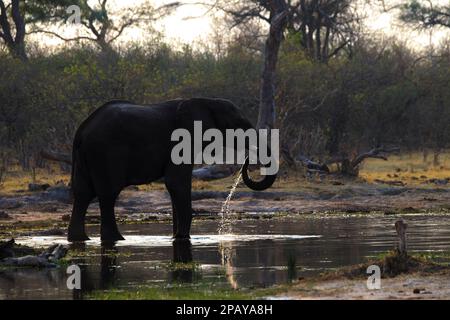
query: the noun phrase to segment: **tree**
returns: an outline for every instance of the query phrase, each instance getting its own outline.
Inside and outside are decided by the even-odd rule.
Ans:
[[[421,29],[426,29],[436,27],[445,27],[450,28],[450,5],[445,6],[441,5],[434,5],[432,0],[426,1],[422,1],[412,0],[401,7],[400,19],[405,22],[411,24],[415,25]]]
[[[299,45],[305,50],[309,57],[321,62],[326,62],[332,57],[336,55],[343,49],[352,43],[358,34],[357,30],[360,24],[360,18],[356,9],[356,5],[349,0],[300,0],[299,5],[294,7],[291,16],[289,20],[288,29],[291,34],[299,34]]]
[[[283,33],[287,24],[288,7],[284,0],[275,0],[271,1],[268,1],[270,14],[269,20],[270,24],[269,33],[265,44],[264,57],[264,65],[261,78],[260,99],[259,113],[257,127],[270,129],[274,127],[276,117],[275,100],[275,81],[276,67],[278,60],[278,55],[283,37]]]
[[[12,0],[8,3],[2,0],[0,0],[0,37],[4,42],[10,53],[15,57],[23,61],[27,61],[27,56],[25,48],[25,38],[26,34],[25,29],[26,24],[23,11],[23,2],[20,0]]]
[[[275,76],[279,50],[283,39],[283,35],[287,25],[289,12],[290,8],[285,0],[254,0],[250,1],[240,1],[228,2],[219,8],[234,18],[234,25],[242,24],[255,19],[263,20],[269,24],[269,29],[265,43],[264,50],[264,63],[261,76],[259,110],[257,128],[263,128],[270,129],[274,127],[276,118],[275,97]]]
[[[87,0],[43,0],[32,2],[29,6],[31,18],[37,24],[32,32],[48,34],[65,41],[76,41],[85,40],[93,42],[103,51],[110,51],[112,43],[122,35],[126,29],[154,21],[170,13],[180,5],[178,2],[169,3],[158,8],[153,8],[149,1],[145,1],[136,6],[131,6],[118,9],[108,3],[108,0],[98,0],[97,5],[91,6]],[[55,24],[61,26],[70,21],[74,13],[69,8],[74,5],[80,8],[80,20],[79,22],[84,34],[74,37],[66,37],[59,33],[48,29],[48,27]]]

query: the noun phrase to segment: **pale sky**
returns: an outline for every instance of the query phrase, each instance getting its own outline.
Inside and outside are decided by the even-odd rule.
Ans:
[[[204,6],[193,4],[199,2],[198,0],[189,0],[187,1],[181,1],[184,5],[170,16],[155,24],[156,29],[163,32],[167,40],[181,44],[185,43],[192,44],[200,40],[207,41],[212,32],[212,16],[207,12],[208,8]],[[366,26],[371,30],[375,31],[379,36],[394,36],[406,41],[411,45],[418,48],[426,46],[430,44],[430,39],[433,44],[437,44],[449,35],[449,32],[445,30],[434,30],[430,36],[430,32],[417,33],[416,31],[410,29],[400,28],[394,13],[381,13],[369,7],[365,7],[368,18],[365,22]],[[146,38],[146,33],[140,30],[131,29],[121,37],[121,41],[134,40],[141,40]],[[117,8],[133,6],[138,6],[143,0],[110,0]],[[155,7],[165,4],[171,3],[177,0],[152,0]],[[57,44],[62,42],[60,40],[45,37],[45,44]],[[64,35],[73,36],[81,32],[69,28]],[[214,0],[201,0],[200,2],[214,2]],[[395,2],[400,0],[389,0]],[[91,1],[93,4],[97,1]]]

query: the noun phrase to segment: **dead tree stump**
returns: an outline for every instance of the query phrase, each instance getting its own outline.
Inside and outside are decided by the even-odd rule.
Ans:
[[[406,233],[407,225],[403,220],[400,220],[396,221],[395,226],[398,238],[398,251],[400,255],[402,255],[406,256],[407,254],[407,244]]]

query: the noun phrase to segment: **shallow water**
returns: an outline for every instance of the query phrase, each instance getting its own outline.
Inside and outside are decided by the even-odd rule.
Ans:
[[[77,248],[81,254],[75,261],[82,269],[82,290],[73,292],[66,287],[66,267],[45,270],[25,269],[0,271],[0,298],[5,299],[63,299],[82,298],[84,293],[97,289],[117,288],[122,289],[138,287],[144,285],[167,285],[174,282],[194,283],[207,280],[227,287],[238,288],[267,287],[275,284],[286,283],[297,277],[311,275],[342,266],[363,262],[367,258],[392,249],[396,242],[394,223],[400,217],[379,215],[363,216],[318,216],[312,215],[307,217],[242,220],[233,221],[233,234],[216,235],[220,221],[195,221],[192,227],[192,242],[173,244],[170,237],[172,229],[171,223],[156,223],[119,226],[126,239],[113,247],[100,246],[97,228],[89,228],[93,240],[87,242],[85,248]],[[402,217],[408,224],[408,251],[450,251],[450,216],[440,215],[408,215]],[[57,242],[65,243],[64,237],[26,237],[17,239],[17,243],[45,247]],[[174,270],[166,266],[173,262],[195,262],[199,267],[195,270]]]

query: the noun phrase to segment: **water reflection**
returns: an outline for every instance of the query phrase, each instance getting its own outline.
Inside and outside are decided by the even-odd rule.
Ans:
[[[177,239],[172,242],[173,250],[173,257],[172,262],[175,266],[180,263],[185,264],[192,264],[193,260],[192,255],[192,245],[190,239]],[[194,276],[194,271],[192,266],[187,266],[180,268],[174,267],[172,271],[169,274],[169,278],[171,282],[177,282],[188,283],[193,282]]]
[[[324,218],[238,220],[233,225],[233,235],[217,235],[219,221],[202,221],[194,224],[191,241],[173,243],[170,238],[173,226],[169,223],[136,224],[120,226],[126,240],[113,245],[101,245],[99,241],[71,245],[70,250],[74,263],[80,266],[82,274],[82,291],[67,290],[67,265],[52,269],[0,269],[0,299],[42,299],[46,298],[81,299],[93,290],[107,290],[112,288],[120,290],[132,290],[142,286],[154,286],[163,287],[176,282],[214,281],[215,285],[236,288],[262,287],[289,282],[299,277],[305,277],[338,267],[362,262],[367,258],[394,248],[396,241],[394,224],[398,216],[373,216],[347,217],[331,216]],[[450,215],[415,215],[404,217],[409,226],[408,231],[409,251],[450,251]],[[54,243],[64,243],[64,237],[41,236],[16,239],[19,244],[47,247]],[[97,240],[98,231],[91,227],[90,232]],[[171,268],[171,264],[188,264],[180,268]]]
[[[86,298],[86,295],[95,290],[107,290],[116,288],[116,283],[120,276],[119,270],[121,268],[119,260],[120,252],[120,247],[117,247],[115,243],[106,243],[102,242],[100,250],[100,264],[98,269],[92,261],[93,256],[92,251],[87,247],[86,243],[74,243],[69,246],[69,250],[74,253],[75,258],[72,259],[72,264],[79,265],[81,272],[81,289],[77,289],[73,290],[73,299],[78,300]],[[169,281],[174,282],[191,283],[195,279],[194,275],[195,271],[189,264],[193,264],[192,247],[191,240],[175,240],[172,244],[172,251],[173,253],[172,262],[174,266],[169,272]],[[186,264],[179,267],[176,264]]]
[[[92,257],[90,252],[87,247],[86,243],[82,242],[70,244],[69,251],[74,253],[75,258],[72,259],[71,263],[80,266],[81,276],[81,289],[73,289],[73,299],[77,300],[84,299],[86,294],[95,290],[106,290],[114,287],[116,278],[116,271],[118,267],[117,256],[119,251],[115,244],[116,243],[102,243],[100,250],[100,269],[97,271],[92,264]],[[100,276],[95,276],[98,271]]]

